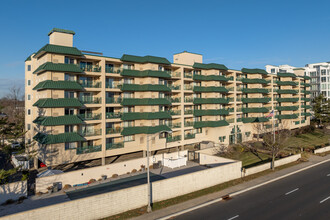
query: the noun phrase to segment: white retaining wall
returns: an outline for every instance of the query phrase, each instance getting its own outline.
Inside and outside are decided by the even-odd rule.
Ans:
[[[26,196],[27,198],[27,181],[17,181],[19,182],[14,182],[9,184],[1,185],[0,186],[0,204],[4,203],[5,202],[9,199],[17,200],[18,198],[22,196]]]
[[[330,151],[330,146],[326,146],[328,147],[325,147],[314,150],[314,154],[324,153],[325,152]]]
[[[235,162],[235,160],[233,160],[226,158],[216,156],[208,155],[210,154],[199,153],[199,164],[204,165],[217,165],[227,163]]]
[[[249,168],[245,169],[245,173],[243,169],[242,171],[242,176],[246,176],[251,175],[256,173],[261,172],[265,170],[271,169],[271,162],[263,164],[262,165],[256,166]],[[277,160],[275,162],[275,167],[276,167],[290,163],[296,161],[301,158],[301,154],[298,154],[291,156]]]
[[[109,178],[114,174],[122,175],[132,171],[134,169],[138,170],[141,169],[141,165],[144,165],[146,168],[147,161],[147,157],[143,158],[140,158],[112,164],[90,168],[73,171],[46,177],[36,178],[36,192],[48,192],[47,187],[52,186],[54,182],[61,182],[62,186],[68,184],[72,185],[84,183],[88,182],[90,179],[94,179],[98,180],[103,175],[105,175]],[[187,157],[188,150],[183,151],[156,155],[150,157],[150,165],[155,162],[161,161],[165,158],[177,158],[178,156],[183,157]]]
[[[28,211],[3,217],[9,219],[21,220],[30,219],[44,219],[46,215],[50,219],[59,219],[64,220],[81,219],[79,220],[90,219],[98,219],[103,218],[147,205],[147,184],[138,186],[112,192],[86,198],[71,201]],[[235,162],[212,168],[159,181],[152,183],[152,201],[155,202],[165,200],[219,184],[241,177],[241,161],[235,161]]]

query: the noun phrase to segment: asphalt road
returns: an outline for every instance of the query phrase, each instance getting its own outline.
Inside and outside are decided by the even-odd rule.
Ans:
[[[194,219],[239,220],[243,219],[252,220],[266,219],[277,220],[293,220],[297,219],[310,220],[330,220],[330,162],[328,162],[285,178],[238,195],[229,200],[219,202],[193,211],[174,218],[175,219]]]

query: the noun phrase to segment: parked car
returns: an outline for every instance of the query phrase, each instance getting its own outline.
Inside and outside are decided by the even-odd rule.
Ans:
[[[13,142],[11,145],[12,148],[16,148],[20,147],[20,143],[18,142]]]

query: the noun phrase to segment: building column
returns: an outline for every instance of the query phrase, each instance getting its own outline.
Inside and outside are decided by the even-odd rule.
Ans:
[[[105,61],[103,58],[100,62],[101,70],[101,111],[102,118],[101,116],[102,121],[101,123],[102,141],[102,165],[105,165],[106,149],[106,89],[105,91],[106,86],[105,65]]]

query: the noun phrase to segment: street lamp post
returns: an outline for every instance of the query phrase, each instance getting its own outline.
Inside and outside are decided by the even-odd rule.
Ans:
[[[150,177],[149,160],[150,160],[149,143],[149,136],[147,133],[147,183],[148,199],[147,211],[148,213],[152,212],[151,203],[151,192]],[[156,135],[164,132],[165,133],[172,133],[172,131],[161,131],[155,134]]]

